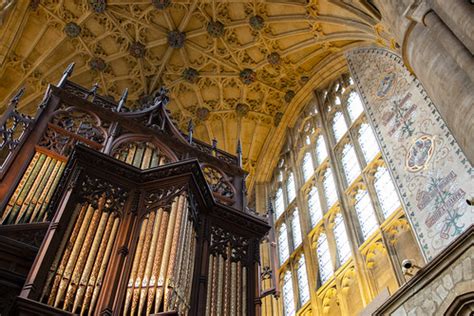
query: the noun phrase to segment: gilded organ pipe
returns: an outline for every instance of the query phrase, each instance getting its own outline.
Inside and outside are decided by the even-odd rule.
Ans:
[[[142,222],[133,261],[124,304],[124,315],[138,315],[168,311],[171,307],[171,299],[174,293],[178,294],[181,289],[177,289],[173,280],[181,274],[187,278],[183,280],[186,285],[189,272],[182,271],[189,268],[189,264],[182,264],[181,271],[177,270],[177,257],[182,256],[187,263],[193,255],[190,251],[184,252],[193,245],[188,235],[192,235],[192,225],[186,224],[187,216],[187,203],[185,194],[181,194],[173,199],[170,205],[162,207],[148,213],[146,218]],[[187,245],[180,250],[178,245]],[[177,287],[182,287],[180,282]]]
[[[115,211],[104,210],[105,199],[100,198],[97,209],[87,202],[82,205],[66,246],[61,256],[59,268],[50,272],[51,277],[54,273],[54,278],[48,277],[52,282],[51,287],[46,284],[43,297],[48,296],[47,303],[70,312],[91,315],[93,311],[106,267],[110,257],[110,253],[120,220]]]
[[[9,159],[5,169],[0,168],[0,176],[6,184],[1,191],[0,232],[14,239],[25,231],[34,233],[36,238],[29,243],[38,247],[36,236],[45,236],[23,287],[14,308],[26,316],[32,312],[48,315],[66,313],[81,315],[96,315],[107,311],[129,315],[144,315],[173,311],[183,315],[242,315],[247,307],[253,311],[253,305],[244,303],[254,300],[253,292],[246,289],[249,263],[248,242],[260,237],[267,228],[264,220],[248,210],[243,191],[245,176],[236,157],[195,140],[191,143],[174,125],[165,106],[168,99],[163,88],[153,94],[153,106],[137,109],[125,105],[122,97],[120,106],[115,106],[113,101],[97,94],[97,86],[90,90],[68,81],[72,65],[57,86],[51,86],[40,107],[41,114],[35,120],[26,137],[32,137],[18,146],[6,149]],[[28,162],[23,157],[32,157]]]
[[[218,227],[212,227],[211,231],[210,252],[209,256],[207,297],[205,311],[206,316],[229,315],[239,316],[246,313],[247,301],[247,260],[244,258],[248,251],[248,242],[245,238],[237,236]]]
[[[46,210],[51,198],[53,192],[58,183],[63,170],[65,166],[64,162],[40,152],[36,152],[29,164],[14,192],[7,204],[0,218],[0,224],[11,224],[40,222],[46,220]]]

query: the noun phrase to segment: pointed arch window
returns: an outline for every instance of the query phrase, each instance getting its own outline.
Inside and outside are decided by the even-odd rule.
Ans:
[[[294,176],[292,172],[290,172],[289,176],[288,176],[286,185],[287,191],[288,200],[288,204],[292,202],[295,198],[296,196],[296,192]]]
[[[316,226],[318,222],[322,219],[323,215],[321,205],[317,188],[313,186],[310,191],[309,193],[308,202],[308,208],[312,227]]]
[[[313,175],[314,171],[313,158],[312,160],[311,154],[310,152],[306,152],[303,158],[302,164],[302,168],[304,180],[305,182]]]
[[[356,91],[351,91],[349,97],[347,101],[347,109],[352,122],[353,121],[356,120],[363,112],[364,110],[362,102],[359,95]]]
[[[342,155],[341,159],[348,186],[349,185],[356,179],[361,172],[357,159],[357,156],[353,147],[352,144],[348,143],[344,147],[342,151]]]
[[[386,167],[382,166],[377,169],[375,175],[375,179],[374,184],[384,217],[385,219],[389,217],[400,205],[400,203],[396,189],[390,176],[389,172]]]
[[[302,254],[297,263],[297,269],[296,267],[299,294],[300,304],[303,305],[309,300],[310,296],[310,295],[307,272],[306,267],[304,254],[303,256]]]
[[[280,265],[281,265],[288,259],[289,255],[289,245],[288,241],[287,228],[285,223],[283,223],[280,227],[278,233],[278,247],[279,253]]]
[[[334,232],[337,250],[337,253],[340,265],[344,264],[349,258],[351,254],[350,246],[343,218],[341,213],[338,213],[334,220]]]
[[[337,143],[347,131],[347,126],[343,115],[342,112],[336,112],[333,118],[332,125],[334,136]]]
[[[321,164],[327,157],[327,150],[326,145],[324,139],[322,135],[319,135],[316,142],[316,152],[317,160],[318,164]]]
[[[295,308],[294,295],[293,288],[291,271],[286,271],[283,278],[283,285],[282,287],[284,315],[287,316],[291,316],[295,315]]]
[[[330,254],[329,249],[329,245],[327,239],[326,233],[321,233],[318,238],[317,247],[317,253],[319,268],[320,279],[322,284],[323,284],[330,278],[333,273],[333,271]]]
[[[367,163],[371,162],[374,158],[379,152],[380,150],[376,139],[371,127],[367,123],[363,123],[360,127],[359,132],[359,141],[365,159]]]
[[[337,195],[336,188],[331,168],[329,167],[328,167],[324,175],[323,182],[324,191],[327,204],[327,208],[330,209],[337,200],[338,199]]]
[[[360,189],[355,196],[355,207],[361,228],[364,239],[365,241],[377,228],[378,224],[376,216],[368,194],[367,190]]]
[[[293,240],[293,246],[295,250],[302,242],[302,236],[300,222],[299,217],[299,213],[297,208],[294,209],[291,219],[291,223]]]
[[[275,199],[275,210],[276,218],[279,218],[283,213],[285,208],[284,204],[283,191],[281,187],[279,187],[276,192]]]

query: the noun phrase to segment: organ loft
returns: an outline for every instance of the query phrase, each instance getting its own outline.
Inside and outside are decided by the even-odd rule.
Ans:
[[[134,0],[0,0],[0,315],[164,315],[221,316],[472,315],[474,311],[473,261],[474,147],[472,143],[474,111],[474,4],[464,0],[272,0]]]

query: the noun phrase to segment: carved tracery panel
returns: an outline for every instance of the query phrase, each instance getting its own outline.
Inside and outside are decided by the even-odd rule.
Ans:
[[[214,194],[217,199],[225,204],[233,204],[234,202],[235,189],[231,183],[232,179],[227,176],[226,174],[215,168],[205,164],[202,168],[205,178],[207,182]]]
[[[153,168],[159,166],[172,162],[174,159],[164,150],[152,142],[143,140],[134,140],[120,143],[113,149],[112,156],[118,159],[134,166],[138,168],[145,169]]]
[[[210,236],[207,292],[206,311],[206,315],[244,315],[246,309],[248,297],[248,262],[249,240],[226,230],[216,226],[212,226]]]
[[[79,143],[88,146],[97,150],[101,149],[107,137],[107,133],[101,121],[96,115],[73,108],[66,108],[68,109],[58,111],[53,115],[43,136],[38,145],[54,153],[67,158],[71,153],[75,145]]]

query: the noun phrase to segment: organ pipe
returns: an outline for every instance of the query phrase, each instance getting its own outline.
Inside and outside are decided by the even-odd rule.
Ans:
[[[53,193],[59,181],[65,166],[64,162],[48,155],[37,151],[34,155],[9,201],[0,218],[0,224],[12,224],[41,222],[46,220],[46,211]]]
[[[86,202],[80,207],[80,211],[61,257],[59,266],[51,271],[48,279],[52,281],[51,286],[47,283],[42,296],[47,298],[47,303],[65,310],[83,315],[92,313],[99,292],[106,267],[110,257],[111,250],[119,225],[118,212],[104,210],[104,200],[100,199],[97,208]]]
[[[252,315],[255,290],[247,289],[257,272],[253,265],[256,255],[249,251],[267,229],[265,221],[247,209],[243,188],[244,174],[239,167],[238,158],[196,140],[191,143],[178,141],[186,138],[173,124],[165,107],[167,98],[163,89],[153,97],[154,105],[137,111],[128,107],[119,112],[111,110],[118,108],[107,98],[96,95],[90,99],[91,91],[65,80],[60,87],[51,87],[39,110],[26,137],[35,136],[20,144],[5,149],[10,161],[0,169],[0,178],[7,184],[1,187],[0,232],[14,239],[25,232],[35,234],[35,239],[28,243],[40,248],[37,255],[15,307],[20,313],[95,315],[108,311],[125,315],[145,315],[174,311],[182,315]],[[41,245],[36,244],[36,236],[45,236]]]
[[[188,302],[181,297],[187,292],[185,286],[189,285],[190,263],[193,253],[188,249],[194,245],[189,237],[193,234],[192,227],[188,222],[188,210],[186,195],[183,193],[173,199],[169,206],[162,207],[148,213],[141,223],[140,231],[128,284],[124,305],[124,315],[138,315],[154,313],[170,310],[176,306],[180,308],[187,308]],[[173,295],[179,297],[175,300],[184,300],[185,305],[173,304]],[[176,269],[177,257],[184,258],[179,270]],[[179,244],[186,246],[181,249],[177,249]],[[175,278],[182,282],[174,283]],[[186,233],[181,234],[184,228]]]

